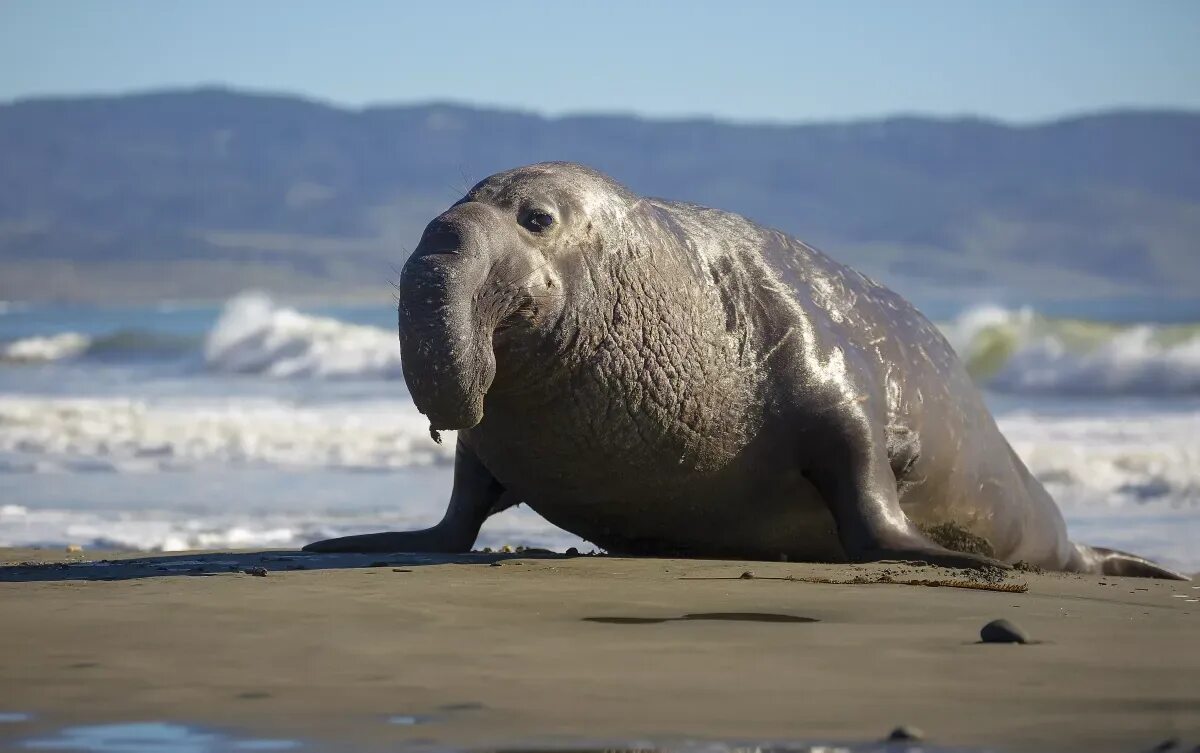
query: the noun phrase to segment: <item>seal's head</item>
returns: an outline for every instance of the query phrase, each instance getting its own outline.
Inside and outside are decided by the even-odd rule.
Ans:
[[[627,190],[590,168],[570,163],[542,163],[495,174],[476,185],[460,201],[430,223],[400,276],[399,329],[405,379],[417,408],[429,418],[432,430],[471,428],[483,419],[484,399],[498,374],[513,371],[516,363],[554,345],[555,337],[582,288],[571,281],[580,276],[567,271],[586,263],[582,258],[603,248],[636,199]]]

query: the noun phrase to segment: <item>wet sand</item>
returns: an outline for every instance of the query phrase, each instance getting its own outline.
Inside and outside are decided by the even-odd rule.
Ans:
[[[1200,744],[1200,583],[1014,572],[995,582],[963,582],[959,572],[891,564],[860,566],[510,555],[457,557],[303,555],[285,552],[185,555],[85,564],[22,566],[15,563],[92,560],[117,554],[0,550],[0,662],[0,714],[27,713],[30,719],[0,725],[0,747],[78,724],[161,720],[239,730],[251,737],[301,739],[312,750],[398,750],[407,744],[484,747],[531,741],[730,739],[864,741],[881,738],[899,724],[921,728],[930,744],[1016,751],[1142,751],[1170,738]],[[1036,642],[1030,645],[978,644],[980,627],[997,617],[1012,620]],[[880,580],[973,584],[972,588],[872,582]]]

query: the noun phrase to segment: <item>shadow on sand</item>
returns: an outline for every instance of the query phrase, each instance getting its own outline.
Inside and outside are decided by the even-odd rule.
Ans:
[[[777,623],[812,623],[820,621],[814,618],[775,613],[741,612],[721,612],[719,613],[691,613],[676,617],[584,617],[581,621],[605,624],[627,625],[659,624],[668,622],[691,621],[723,621]]]
[[[381,567],[402,568],[446,564],[493,565],[509,560],[562,559],[585,555],[568,555],[539,550],[526,550],[513,553],[425,554],[402,553],[384,554],[329,554],[288,551],[190,553],[76,562],[27,562],[0,566],[0,582],[77,581],[111,581],[174,576],[209,577],[220,575],[267,576],[271,573],[304,570],[330,570]]]

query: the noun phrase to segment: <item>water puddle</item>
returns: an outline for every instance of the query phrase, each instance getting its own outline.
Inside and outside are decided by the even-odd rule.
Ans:
[[[231,751],[287,751],[299,749],[300,743],[296,740],[260,738],[241,738],[230,734],[174,723],[156,722],[126,723],[89,725],[68,727],[51,736],[26,739],[19,744],[22,749],[49,751],[82,751],[86,753],[225,753]]]
[[[483,710],[486,706],[480,702],[470,701],[443,705],[438,707],[436,713],[412,714],[401,714],[393,715],[387,718],[386,723],[397,726],[415,726],[433,723],[451,721],[453,717],[464,713]]]
[[[392,725],[401,726],[414,726],[431,723],[437,721],[437,717],[432,715],[395,715],[387,718],[387,722]]]
[[[293,739],[245,737],[226,731],[168,722],[134,722],[72,726],[49,734],[18,741],[15,749],[31,751],[81,751],[85,753],[224,753],[292,751],[302,750],[318,753],[325,750]],[[442,753],[984,753],[981,749],[937,746],[912,739],[846,743],[804,741],[644,740],[625,738],[614,740],[540,740],[463,748],[442,745],[435,748]],[[463,703],[440,707],[443,714],[394,715],[385,719],[387,724],[405,727],[446,720],[445,714],[482,709],[481,703]],[[408,743],[398,742],[392,749],[400,753],[422,753],[430,750],[429,742],[412,740]],[[19,722],[33,719],[31,714],[0,711],[0,722]],[[345,740],[337,749],[353,750],[353,740]]]

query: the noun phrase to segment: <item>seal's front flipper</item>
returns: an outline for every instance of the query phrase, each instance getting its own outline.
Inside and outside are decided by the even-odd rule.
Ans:
[[[373,553],[396,552],[431,553],[457,553],[469,551],[475,542],[482,524],[490,514],[505,509],[514,502],[497,481],[472,452],[459,441],[456,450],[453,490],[448,508],[442,520],[431,528],[415,531],[366,534],[329,539],[304,546],[303,551],[327,553]]]
[[[1074,544],[1079,556],[1073,560],[1071,569],[1081,572],[1091,572],[1117,576],[1156,578],[1176,580],[1191,580],[1187,576],[1177,573],[1139,556],[1118,550]]]
[[[457,553],[465,550],[454,546],[436,527],[417,531],[375,533],[342,537],[315,542],[304,546],[302,550],[306,552],[327,553]]]
[[[437,526],[421,531],[392,531],[387,534],[363,534],[359,536],[343,536],[339,538],[328,538],[324,541],[313,542],[304,548],[304,552],[336,553],[411,552],[453,554],[462,550],[449,547],[438,533]]]

